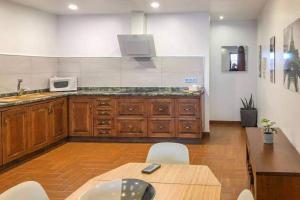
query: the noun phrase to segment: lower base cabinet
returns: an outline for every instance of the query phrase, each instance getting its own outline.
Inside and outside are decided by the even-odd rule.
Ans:
[[[67,103],[67,99],[65,98],[54,101],[54,102],[51,103],[50,110],[49,109],[50,115],[50,122],[49,137],[49,141],[50,143],[59,141],[60,140],[67,137],[68,135],[68,122]]]
[[[2,112],[1,123],[1,132],[0,136],[2,144],[2,153],[1,155],[4,165],[27,154],[38,150],[54,142],[67,137],[67,102],[65,97],[57,100],[25,106],[18,106],[10,108]]]
[[[117,137],[134,137],[139,138],[143,137],[156,138],[201,138],[202,134],[202,105],[200,97],[190,97],[185,98],[177,97],[150,97],[109,97],[78,96],[70,98],[69,102],[70,136],[83,136],[106,137],[112,138]]]
[[[148,136],[151,137],[166,137],[170,138],[175,137],[175,123],[174,119],[156,118],[150,118],[148,121]]]
[[[23,156],[27,153],[27,138],[28,134],[27,115],[25,107],[21,107],[9,110],[2,113],[2,120],[1,124],[2,129],[1,130],[2,136],[3,164],[5,164],[9,162],[19,158]]]
[[[29,131],[28,134],[28,148],[29,152],[32,152],[44,147],[47,146],[48,142],[49,133],[50,127],[49,129],[50,111],[50,107],[48,103],[44,103],[46,104],[41,104],[29,107],[28,116]]]
[[[74,97],[70,99],[69,104],[69,116],[70,122],[69,124],[70,136],[93,136],[93,99],[85,97]]]
[[[136,118],[134,119],[118,119],[117,122],[117,135],[120,137],[146,137],[147,135],[147,121],[143,118]]]
[[[202,136],[198,134],[202,131],[201,130],[202,124],[200,119],[194,118],[180,118],[176,120],[177,129],[176,127],[177,132],[176,133],[176,137],[183,138],[199,138]]]

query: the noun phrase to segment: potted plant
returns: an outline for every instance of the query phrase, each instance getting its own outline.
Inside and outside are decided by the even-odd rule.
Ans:
[[[273,144],[274,133],[278,133],[277,132],[276,128],[273,127],[276,123],[269,120],[269,119],[264,118],[262,119],[261,120],[261,125],[263,126],[264,134],[264,143],[267,144]]]
[[[243,103],[243,108],[240,109],[241,119],[241,125],[244,127],[257,127],[257,110],[254,106],[254,102],[253,100],[252,93],[249,100],[245,99],[247,98],[241,99],[242,105]]]

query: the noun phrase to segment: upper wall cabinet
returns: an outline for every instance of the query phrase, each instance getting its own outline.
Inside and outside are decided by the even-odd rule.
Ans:
[[[222,71],[225,72],[232,72],[243,71],[247,71],[248,53],[248,47],[246,46],[222,46],[221,50],[222,60]]]

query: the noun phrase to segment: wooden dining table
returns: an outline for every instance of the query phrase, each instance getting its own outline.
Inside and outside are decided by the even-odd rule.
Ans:
[[[97,185],[106,183],[111,181],[123,179],[139,179],[152,184],[156,191],[156,194],[153,200],[220,200],[221,184],[209,168],[208,166],[198,165],[189,165],[167,164],[162,164],[160,169],[151,174],[144,174],[140,172],[150,164],[148,163],[129,163],[115,169],[90,180],[68,197],[67,200],[79,200],[82,195]]]

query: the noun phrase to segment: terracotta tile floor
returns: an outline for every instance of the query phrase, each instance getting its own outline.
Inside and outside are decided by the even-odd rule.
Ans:
[[[49,152],[16,167],[4,173],[0,174],[0,193],[11,187],[21,182],[29,180],[34,180],[40,182],[45,188],[51,200],[59,200],[64,199],[89,179],[126,163],[131,162],[144,162],[151,144],[91,143],[67,143]],[[210,137],[204,139],[202,144],[196,145],[188,145],[190,151],[191,163],[194,164],[208,165],[222,184],[222,189],[221,200],[232,200],[236,199],[240,191],[247,187],[247,177],[245,151],[245,135],[244,130],[237,125],[212,125]]]

